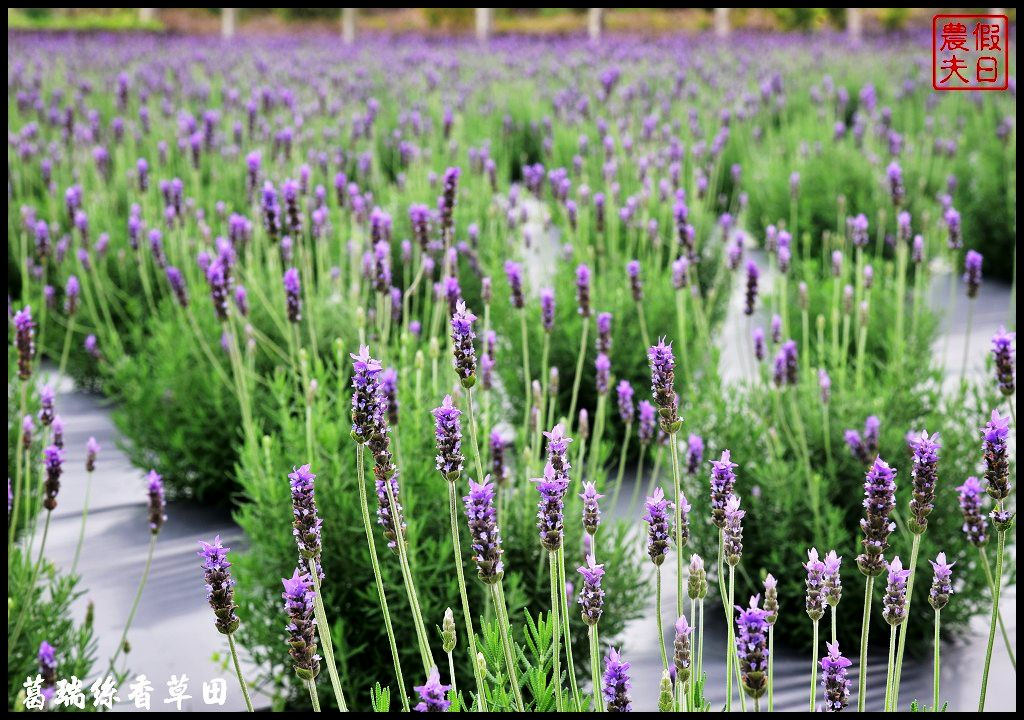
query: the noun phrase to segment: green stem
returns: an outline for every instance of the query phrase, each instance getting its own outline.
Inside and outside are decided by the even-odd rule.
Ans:
[[[727,657],[727,675],[726,682],[727,686],[726,699],[726,712],[730,712],[732,708],[732,695],[733,669],[734,665],[732,659],[734,652],[734,633],[732,620],[733,616],[734,580],[735,575],[734,566],[730,564],[729,569],[728,605],[727,612],[727,645],[726,649]]]
[[[867,649],[869,633],[870,617],[874,579],[873,575],[866,578],[866,585],[860,645],[858,689],[858,695],[857,708],[858,712],[864,712],[867,674]]]
[[[595,709],[600,712],[604,712],[603,692],[600,663],[600,657],[598,633],[596,625],[588,625],[588,634],[590,651],[592,682]]]
[[[974,307],[975,303],[974,300],[969,298],[967,304],[967,313],[961,370],[960,379],[961,394],[965,393],[966,367],[968,362],[970,341],[973,321]]]
[[[531,379],[529,358],[528,335],[525,310],[520,310],[521,348],[524,379],[524,405],[523,432],[524,438],[527,438],[527,433],[530,413]]]
[[[837,643],[837,604],[829,606],[831,607],[831,636],[833,644]]]
[[[363,460],[364,446],[360,443],[356,448],[357,477],[363,525],[366,536],[379,601],[391,652],[399,694],[401,698],[404,711],[409,712],[409,705],[404,683],[404,679],[382,579],[372,528],[367,501],[368,495],[365,484],[365,473]]]
[[[551,604],[550,619],[552,626],[553,672],[553,683],[555,691],[556,709],[559,713],[564,710],[562,694],[561,678],[560,645],[560,632],[559,621],[561,613],[559,597],[559,592],[564,593],[564,589],[559,590],[558,585],[557,553],[553,551],[548,551],[550,583],[550,598]]]
[[[768,712],[773,712],[774,707],[773,696],[774,664],[774,625],[770,625],[768,633],[768,648],[769,652],[768,663]]]
[[[999,606],[1001,587],[1001,580],[1005,540],[1005,531],[999,529],[997,533],[998,539],[998,552],[994,578],[992,612],[986,651],[979,702],[979,712],[984,712],[987,688],[996,628],[999,611]]]
[[[503,593],[502,584],[500,579],[495,583],[490,585],[495,608],[498,617],[503,651],[510,682],[518,711],[525,713],[525,709],[519,685],[515,654],[512,647],[511,629]]]
[[[566,582],[564,555],[564,546],[560,546],[558,550],[559,587],[564,589],[559,593],[562,610],[562,630],[567,662],[567,673],[569,677],[570,687],[576,707],[580,707],[582,703],[577,684],[571,640],[571,628],[569,620],[567,596],[565,592]]]
[[[812,666],[810,684],[810,695],[809,711],[813,713],[815,710],[817,682],[818,654],[818,640],[819,620],[813,620],[812,649]]]
[[[576,421],[575,414],[584,361],[586,353],[587,340],[589,329],[589,318],[583,318],[580,345],[573,382],[570,406],[568,417],[568,430],[570,433]],[[529,394],[527,387],[527,399]]]
[[[253,706],[245,680],[244,680],[233,637],[231,633],[227,633],[227,637],[231,654],[237,677],[240,687],[248,712],[254,712]]]
[[[477,662],[477,650],[474,627],[468,599],[463,568],[463,563],[459,533],[457,523],[455,482],[448,481],[450,519],[454,558],[466,633],[475,682],[477,689],[477,699],[479,711],[484,712],[484,689]]]
[[[898,627],[897,625],[891,625],[889,649],[887,667],[887,677],[884,709],[887,713],[892,710],[893,705],[895,660],[896,642]]]
[[[66,369],[70,348],[70,342],[74,332],[75,324],[75,317],[73,313],[68,319],[68,323],[64,337],[58,372],[58,377],[63,377]]]
[[[314,712],[321,712],[319,700],[314,680],[306,680],[305,683],[310,696],[311,701]]]
[[[92,479],[93,474],[90,470],[87,474],[87,479],[79,535],[73,560],[70,573],[71,575],[75,574],[83,545],[89,506]]]
[[[658,643],[664,669],[668,671],[668,660],[664,637],[662,611],[662,570],[661,565],[656,565],[656,608]]]
[[[632,422],[628,422],[626,425],[625,435],[621,447],[615,484],[611,499],[610,508],[614,509],[618,507],[618,500],[623,479],[625,462],[632,432]],[[639,485],[639,477],[636,484]]]
[[[675,500],[674,512],[675,516],[674,521],[677,575],[676,617],[682,616],[684,612],[683,561],[682,514],[682,505],[684,501],[682,494],[677,442],[677,435],[674,431],[669,436],[672,463]],[[730,598],[730,609],[732,600]]]
[[[1013,649],[1013,644],[1010,640],[1000,611],[998,615],[998,621],[1001,633],[1004,640],[1004,644],[1013,668],[1016,673],[1016,666],[1015,653]],[[987,578],[988,586],[991,592],[995,585],[987,555],[983,546],[978,548],[982,561],[982,565]]]
[[[905,622],[901,624],[896,658],[892,705],[898,708],[901,675],[906,639],[910,623]],[[921,534],[914,533],[912,544],[910,563],[909,568],[910,572],[906,590],[906,614],[909,618],[912,600],[916,570],[921,538]]]
[[[940,697],[940,617],[941,611],[936,609],[934,615],[934,627],[933,650],[934,654],[933,667],[933,701],[932,712],[938,712]]]
[[[307,558],[308,568],[313,582],[315,594],[314,601],[314,614],[316,619],[317,629],[336,701],[341,712],[347,712],[347,708],[335,661],[330,626],[327,620],[324,607],[319,575],[315,558]]]
[[[158,533],[151,533],[147,558],[142,576],[132,605],[119,641],[114,654],[109,661],[108,674],[112,674],[115,669],[116,661],[120,655],[125,646],[129,630],[138,608],[144,588],[146,584],[150,570],[156,544]]]

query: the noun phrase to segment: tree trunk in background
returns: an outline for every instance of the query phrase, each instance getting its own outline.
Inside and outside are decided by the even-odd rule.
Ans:
[[[234,37],[236,31],[237,19],[237,8],[221,8],[221,34],[223,39],[230,39]]]
[[[348,45],[354,43],[356,35],[356,8],[342,8],[341,18],[342,32],[342,38],[344,43]]]
[[[150,23],[154,21],[156,16],[156,8],[139,8],[139,21],[142,23]]]
[[[492,28],[493,8],[475,8],[475,22],[476,36],[478,41],[483,43],[487,42],[490,36]]]
[[[729,8],[714,8],[714,25],[715,33],[718,37],[723,38],[728,36],[730,32],[729,12]]]
[[[863,30],[863,24],[860,8],[847,8],[846,13],[847,31],[850,39],[856,42],[861,39]]]
[[[595,42],[600,40],[603,31],[604,21],[604,17],[603,8],[588,8],[588,15],[587,26],[589,39]]]

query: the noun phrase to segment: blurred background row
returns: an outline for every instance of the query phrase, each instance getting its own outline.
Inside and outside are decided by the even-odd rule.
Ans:
[[[420,32],[445,34],[462,33],[484,35],[510,33],[541,34],[600,34],[604,32],[653,33],[714,30],[722,35],[734,29],[763,31],[780,30],[846,30],[856,35],[928,27],[934,14],[941,12],[1007,12],[1014,23],[1014,9],[891,8],[699,8],[677,9],[651,8],[44,8],[8,8],[8,30],[146,30],[175,33],[248,33],[261,34],[303,31],[318,32],[341,31],[350,36],[359,31],[378,33]]]

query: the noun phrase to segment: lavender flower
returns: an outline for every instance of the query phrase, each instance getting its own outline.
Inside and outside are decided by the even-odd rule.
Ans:
[[[707,583],[706,571],[702,560],[699,555],[692,554],[689,566],[687,589],[687,595],[691,600],[702,599],[706,597],[708,588]]]
[[[934,561],[929,561],[933,568],[933,582],[929,592],[929,602],[936,611],[940,610],[948,603],[950,595],[953,594],[951,583],[952,568],[955,562],[947,563],[945,553],[940,552]]]
[[[834,550],[830,550],[826,556],[824,562],[823,591],[826,601],[830,606],[835,607],[839,604],[842,595],[841,570],[841,563],[842,559]]]
[[[563,520],[564,496],[568,486],[568,475],[563,480],[549,460],[544,469],[544,477],[535,479],[540,497],[537,516],[538,520],[537,526],[540,533],[541,544],[548,551],[557,551],[561,546],[563,539]]]
[[[287,312],[289,321],[293,323],[297,323],[301,321],[302,304],[300,294],[301,290],[299,273],[296,268],[292,267],[286,270],[283,277],[283,281],[286,295]]]
[[[755,262],[752,260],[747,263],[746,269],[747,275],[744,314],[749,316],[753,314],[758,292],[758,288],[759,270]]]
[[[65,311],[69,316],[75,314],[80,292],[80,285],[76,275],[70,275],[66,281],[65,290]]]
[[[165,271],[168,282],[180,306],[184,308],[188,306],[189,300],[184,278],[180,270],[176,267],[172,266],[168,266]]]
[[[663,491],[660,487],[655,487],[652,495],[646,499],[643,520],[648,523],[648,540],[647,547],[649,556],[655,565],[661,565],[668,554],[671,540],[671,514],[674,508],[673,503],[665,498]]]
[[[1007,332],[1005,328],[1001,327],[992,338],[991,343],[997,382],[1002,395],[1009,397],[1014,395],[1015,391],[1015,332]]]
[[[32,366],[36,351],[34,342],[35,324],[32,318],[30,306],[26,306],[14,314],[13,321],[15,328],[15,344],[17,348],[19,377],[22,380],[26,380],[31,376]]]
[[[420,686],[414,686],[414,690],[422,700],[413,707],[415,712],[447,712],[452,703],[446,698],[451,686],[440,683],[439,673],[436,667],[431,667],[426,682]]]
[[[675,626],[675,633],[673,645],[673,663],[676,682],[685,683],[689,680],[691,672],[691,648],[690,637],[693,631],[684,614],[677,619]]]
[[[469,479],[469,494],[463,498],[472,540],[473,558],[477,565],[479,579],[486,584],[494,584],[500,581],[503,575],[501,539],[494,504],[494,487],[488,475],[481,484]]]
[[[630,667],[630,663],[623,661],[618,650],[613,648],[608,653],[605,658],[605,670],[603,676],[603,696],[606,701],[606,712],[628,712],[632,710],[629,694],[631,683],[628,673]]]
[[[321,538],[322,521],[319,517],[315,499],[314,481],[316,476],[310,471],[310,465],[306,464],[295,469],[288,476],[291,488],[293,515],[293,531],[300,557],[304,560],[319,558],[322,549]]]
[[[696,475],[703,458],[704,448],[704,443],[701,436],[691,433],[688,438],[686,460],[687,464],[686,471],[689,475]]]
[[[291,578],[282,580],[284,588],[283,597],[285,601],[284,608],[289,620],[286,629],[289,635],[288,646],[294,669],[298,677],[311,682],[320,671],[320,657],[317,653],[317,630],[314,618],[315,594],[309,576],[301,573],[296,567]]]
[[[964,522],[962,528],[967,537],[968,542],[978,547],[985,545],[987,541],[987,521],[982,510],[982,486],[978,478],[971,476],[966,479],[963,485],[957,488],[959,495],[959,502]]]
[[[815,622],[821,619],[824,614],[824,585],[825,563],[820,560],[817,549],[813,548],[808,551],[808,561],[803,565],[807,572],[805,605],[808,616]]]
[[[980,288],[982,269],[983,256],[975,250],[968,250],[965,256],[965,271],[963,279],[966,284],[966,289],[968,298],[975,298]]]
[[[890,516],[895,506],[895,479],[896,471],[878,456],[867,473],[864,485],[865,497],[864,503],[865,517],[859,522],[865,538],[861,541],[864,552],[857,558],[858,568],[868,577],[878,576],[886,566],[882,555],[889,546],[888,537],[895,528]]]
[[[712,513],[712,521],[719,528],[725,528],[725,512],[727,501],[732,495],[736,480],[734,469],[739,466],[731,461],[731,455],[729,450],[724,450],[719,461],[711,461],[712,469],[710,487],[710,494]]]
[[[583,488],[583,492],[580,496],[583,502],[582,517],[583,525],[587,533],[595,536],[601,521],[599,501],[604,495],[599,494],[592,482],[585,482]]]
[[[555,317],[555,298],[554,291],[549,288],[543,288],[540,292],[541,315],[542,325],[545,332],[550,333],[553,329]]]
[[[450,395],[446,395],[441,405],[432,411],[435,421],[435,436],[437,448],[436,467],[446,479],[453,482],[457,480],[463,468],[464,459],[461,452],[461,428],[460,421],[461,411],[454,405]]]
[[[820,660],[822,675],[821,683],[823,688],[825,701],[825,710],[831,712],[839,712],[844,710],[848,705],[851,681],[847,678],[847,669],[852,665],[851,661],[843,656],[837,643],[826,643],[828,654]]]
[[[998,410],[993,409],[990,418],[983,431],[983,454],[986,467],[984,476],[987,484],[986,492],[999,503],[1009,496],[1011,488],[1009,474],[1009,464],[1007,452],[1007,445],[1010,417],[1000,417]]]
[[[57,507],[57,497],[60,487],[60,477],[62,473],[62,465],[64,458],[64,451],[55,445],[51,445],[44,449],[45,478],[44,483],[44,496],[43,505],[49,512]]]
[[[907,613],[906,600],[907,583],[910,573],[910,569],[904,569],[897,555],[890,564],[885,565],[888,571],[887,584],[883,599],[883,618],[891,625],[900,625],[906,618]]]
[[[148,498],[148,516],[151,534],[158,534],[167,518],[165,512],[166,506],[164,488],[162,478],[155,470],[150,470],[146,477]]]
[[[568,459],[568,446],[573,440],[566,435],[562,425],[558,424],[549,432],[543,433],[547,441],[547,451],[548,461],[555,471],[559,481],[568,483],[571,466]]]
[[[95,439],[96,438],[90,436],[86,444],[86,461],[85,465],[87,472],[94,472],[97,458],[101,448],[99,444]]]
[[[375,432],[383,425],[383,409],[380,398],[381,375],[383,371],[381,364],[370,356],[368,346],[361,346],[359,354],[349,354],[353,361],[352,383],[353,387],[352,402],[352,423],[351,436],[359,444],[367,443]]]
[[[767,636],[768,630],[767,611],[756,606],[759,599],[756,595],[750,598],[749,608],[737,608],[739,612],[736,621],[737,626],[736,649],[740,667],[740,677],[744,691],[753,698],[760,698],[767,690],[767,674],[769,655]]]
[[[647,446],[654,440],[656,432],[656,411],[653,405],[645,400],[641,400],[638,405],[639,414],[638,437],[639,441],[643,446]]]
[[[587,265],[581,264],[576,269],[576,296],[578,308],[578,314],[582,317],[587,318],[591,316],[590,297],[590,271]]]
[[[206,269],[206,276],[210,291],[211,298],[217,318],[222,322],[226,321],[228,316],[228,277],[224,265],[219,261],[215,261]]]
[[[938,452],[941,446],[938,434],[929,436],[926,430],[912,439],[913,463],[911,472],[912,496],[910,504],[911,516],[908,523],[913,533],[920,534],[927,529],[928,515],[932,512],[934,505],[937,474]]]
[[[457,197],[456,199],[459,178],[461,170],[457,167],[450,167],[445,170],[442,183],[443,193],[439,202],[439,207],[442,231],[446,233],[450,233],[453,226],[453,215]]]
[[[464,302],[460,300],[457,304],[455,312],[451,318],[453,349],[453,361],[454,367],[461,380],[462,387],[470,388],[475,384],[476,374],[476,358],[473,343],[475,336],[473,325],[477,317],[467,310]]]
[[[53,697],[57,680],[57,668],[58,666],[53,646],[44,640],[40,644],[37,655],[37,660],[39,668],[39,674],[42,679],[41,688],[41,694],[44,698],[44,702],[49,702]]]
[[[223,546],[219,534],[211,544],[200,540],[201,550],[197,553],[203,560],[203,567],[208,601],[215,615],[215,626],[220,633],[227,635],[235,631],[239,625],[240,621],[236,613],[237,606],[234,601],[233,587],[235,583],[230,574],[231,563],[225,559],[230,548]]]
[[[648,352],[648,356],[650,365],[652,394],[660,416],[660,424],[663,430],[670,435],[675,433],[681,425],[682,421],[678,416],[678,399],[674,389],[674,359],[671,344],[666,345],[663,337],[657,345],[651,347]]]
[[[517,309],[523,309],[525,301],[523,296],[522,279],[522,272],[519,264],[509,260],[504,265],[506,275],[510,288],[510,301],[513,307]]]
[[[496,478],[499,485],[505,483],[509,476],[509,470],[505,463],[504,457],[507,443],[498,431],[493,431],[490,437],[491,459],[491,475]]]
[[[45,385],[40,388],[39,394],[40,408],[38,417],[40,422],[44,427],[48,427],[53,423],[55,415],[55,393],[51,385]]]
[[[592,626],[598,623],[603,611],[604,590],[600,587],[604,573],[604,565],[596,564],[594,554],[589,554],[586,558],[586,564],[578,568],[578,572],[583,576],[583,583],[577,600],[581,608],[581,616],[585,623]]]
[[[63,439],[64,427],[60,415],[55,415],[51,424],[51,429],[53,440],[53,444],[62,449],[64,448],[64,437]]]
[[[763,327],[756,327],[752,332],[753,350],[755,359],[759,362],[762,362],[766,357],[765,334]]]
[[[726,562],[731,566],[736,566],[741,559],[743,547],[742,542],[743,533],[742,520],[746,512],[740,509],[740,498],[735,495],[730,495],[726,501],[725,508],[724,544],[723,548]]]
[[[765,598],[764,602],[765,620],[769,626],[774,626],[778,619],[779,606],[778,602],[777,579],[770,573],[766,575],[764,582]]]
[[[393,368],[386,368],[381,374],[381,397],[387,411],[388,421],[392,426],[397,425],[399,421],[399,402],[397,396],[398,388],[397,390],[398,377],[397,370]]]
[[[610,374],[611,363],[607,355],[603,353],[599,353],[595,361],[595,387],[598,394],[602,396],[607,394],[610,388],[610,383],[611,379]]]
[[[831,391],[831,380],[826,370],[822,368],[818,370],[819,388],[822,403],[827,404],[829,403]]]
[[[611,335],[613,315],[607,312],[603,312],[598,314],[596,323],[597,331],[596,347],[599,354],[610,354],[612,346],[612,339]]]
[[[626,265],[627,274],[629,278],[631,291],[634,302],[640,303],[643,299],[643,288],[642,281],[640,277],[640,263],[636,260],[632,260]]]
[[[623,423],[628,425],[632,423],[635,417],[634,396],[634,391],[630,383],[626,380],[620,380],[616,387],[617,404],[620,417]]]

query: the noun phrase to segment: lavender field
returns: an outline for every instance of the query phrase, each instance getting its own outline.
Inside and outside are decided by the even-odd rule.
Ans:
[[[934,91],[929,30],[769,32],[560,35],[359,34],[351,43],[322,31],[234,35],[13,31],[8,17],[8,709],[18,711],[178,710],[579,712],[1015,710],[1016,182],[1015,28],[1011,25],[1009,89],[992,93]]]

